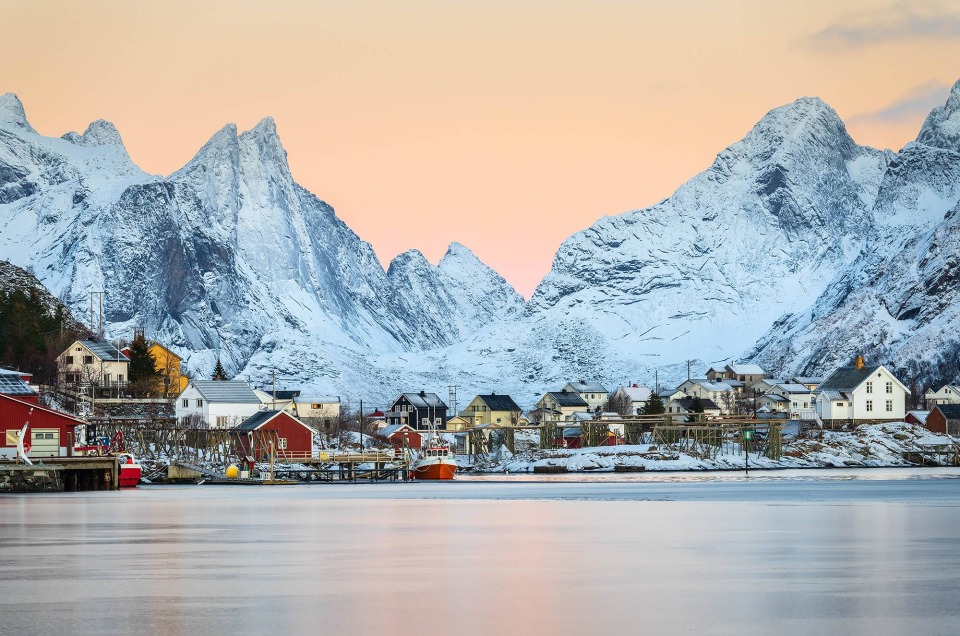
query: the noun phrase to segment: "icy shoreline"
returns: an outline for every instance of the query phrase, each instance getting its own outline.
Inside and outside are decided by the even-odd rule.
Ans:
[[[901,422],[860,426],[851,431],[825,431],[821,435],[784,439],[782,458],[775,460],[751,452],[749,459],[749,469],[845,468],[862,467],[887,468],[917,466],[916,462],[905,459],[905,454],[928,452],[933,448],[951,446],[954,454],[943,460],[946,466],[955,457],[960,440],[929,432],[924,428]],[[467,469],[474,473],[497,473],[568,472],[711,471],[744,470],[745,455],[734,453],[721,453],[712,458],[697,457],[671,446],[640,445],[549,450],[529,449],[513,455],[501,448],[500,457]]]

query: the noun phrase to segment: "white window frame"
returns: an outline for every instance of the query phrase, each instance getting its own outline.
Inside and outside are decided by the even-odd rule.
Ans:
[[[893,412],[893,400],[886,400],[886,412]]]

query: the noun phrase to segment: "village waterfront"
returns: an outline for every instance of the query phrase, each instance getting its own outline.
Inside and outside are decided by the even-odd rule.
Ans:
[[[0,497],[0,633],[34,634],[225,633],[347,634],[596,634],[633,633],[766,634],[955,634],[960,607],[960,468],[880,468],[713,473],[462,476],[458,481],[387,484],[316,484],[274,488],[225,486],[145,486],[132,490]]]

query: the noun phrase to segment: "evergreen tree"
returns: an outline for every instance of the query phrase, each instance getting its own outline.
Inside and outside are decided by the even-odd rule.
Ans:
[[[652,393],[642,410],[642,415],[659,415],[665,413],[665,407],[662,399],[658,393]]]
[[[692,399],[688,410],[690,414],[687,418],[687,422],[694,422],[698,420],[698,415],[704,413],[704,408],[702,402],[698,396],[694,396]]]
[[[149,344],[142,332],[137,332],[129,348],[129,379],[132,391],[138,395],[148,395],[157,390],[161,374],[157,367],[156,359],[149,350]]]
[[[212,376],[212,380],[219,381],[225,381],[228,379],[225,371],[222,365],[221,361],[218,357],[214,371]]]

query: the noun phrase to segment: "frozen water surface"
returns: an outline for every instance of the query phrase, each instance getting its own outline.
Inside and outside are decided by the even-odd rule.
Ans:
[[[960,602],[960,470],[858,470],[740,473],[466,477],[454,483],[323,485],[280,487],[143,487],[135,491],[0,497],[0,633],[5,634],[541,634],[957,634]]]

